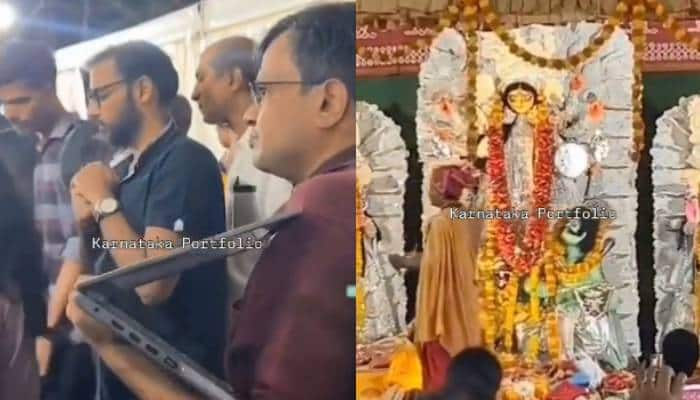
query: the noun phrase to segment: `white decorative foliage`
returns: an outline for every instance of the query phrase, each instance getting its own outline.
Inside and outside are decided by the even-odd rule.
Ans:
[[[692,278],[694,271],[694,264],[687,257],[691,253],[680,248],[682,236],[680,232],[686,221],[686,193],[689,191],[697,195],[697,189],[700,182],[700,96],[695,95],[688,98],[681,98],[678,105],[665,112],[656,122],[657,130],[650,153],[652,157],[652,171],[654,210],[654,223],[653,228],[654,242],[655,292],[657,300],[655,314],[657,329],[657,349],[666,330],[676,327],[686,327],[693,322],[692,306],[695,302]]]
[[[371,178],[368,184],[368,215],[386,222],[390,225],[378,224],[383,239],[380,243],[380,249],[387,254],[403,254],[404,241],[403,234],[403,206],[405,191],[405,182],[408,176],[408,166],[407,162],[408,152],[400,134],[401,128],[389,118],[381,112],[377,106],[363,102],[357,102],[356,109],[356,128],[358,152],[365,163],[360,163],[371,170]],[[398,225],[400,230],[394,230]]]

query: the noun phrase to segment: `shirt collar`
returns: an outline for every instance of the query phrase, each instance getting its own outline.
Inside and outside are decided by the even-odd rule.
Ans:
[[[335,171],[353,167],[355,166],[356,148],[353,146],[340,152],[327,161],[315,172],[311,175],[312,177],[318,175],[329,173]]]
[[[37,138],[36,147],[39,152],[42,152],[47,144],[52,140],[62,139],[73,129],[75,122],[80,118],[75,114],[65,113],[58,121],[51,130],[48,135],[45,136],[38,133],[35,135]]]
[[[66,136],[68,132],[72,129],[75,122],[79,118],[76,114],[68,113],[61,117],[58,122],[51,131],[48,136],[50,139],[57,138],[62,138]]]
[[[160,143],[167,142],[171,135],[175,130],[175,125],[173,120],[171,119],[156,140],[147,147],[144,151],[140,153],[135,149],[131,147],[123,148],[116,151],[110,163],[111,168],[116,169],[120,167],[127,171],[122,178],[122,181],[126,180],[134,174],[138,166],[147,160],[150,154],[154,153],[154,149],[161,147]],[[128,162],[128,167],[120,165],[122,164]]]

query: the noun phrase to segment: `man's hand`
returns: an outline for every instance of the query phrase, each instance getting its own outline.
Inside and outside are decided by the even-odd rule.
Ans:
[[[79,330],[90,344],[95,347],[112,342],[113,340],[113,335],[110,329],[87,314],[77,303],[77,292],[74,290],[71,294],[66,313],[68,318]],[[92,277],[83,274],[76,282],[76,286]]]
[[[77,223],[81,230],[85,231],[95,223],[93,212],[93,206],[80,194],[75,190],[71,189],[71,201],[75,219]]]
[[[51,363],[51,359],[53,348],[52,342],[43,337],[37,337],[35,343],[37,359],[39,368],[39,373],[41,377],[46,376],[49,372],[49,367]]]
[[[115,172],[111,168],[100,162],[94,162],[87,165],[76,173],[71,182],[71,192],[75,192],[83,197],[91,206],[103,199],[113,197],[118,183],[118,178]]]
[[[687,378],[683,372],[675,375],[671,367],[663,365],[659,367],[652,364],[649,368],[639,367],[637,375],[637,386],[631,396],[631,400],[681,400],[685,383]]]

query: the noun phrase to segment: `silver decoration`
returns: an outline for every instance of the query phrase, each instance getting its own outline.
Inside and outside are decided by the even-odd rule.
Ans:
[[[404,142],[400,135],[400,127],[383,114],[377,106],[359,101],[356,105],[356,117],[358,132],[358,139],[357,148],[360,155],[369,165],[372,172],[372,179],[367,188],[367,213],[372,217],[385,217],[375,220],[382,235],[380,250],[387,254],[403,254],[404,241],[403,228],[403,206],[408,166],[407,161],[408,153]],[[397,220],[401,223],[391,223]]]
[[[668,281],[662,283],[658,287],[662,294],[657,301],[658,321],[662,324],[657,326],[660,341],[670,331],[680,328],[695,331],[695,315],[694,311],[695,297],[693,290],[695,263],[693,251],[694,233],[690,235],[683,235],[681,239],[682,243],[679,262],[671,268],[668,277]],[[679,292],[685,295],[678,296]]]
[[[610,205],[608,202],[602,199],[596,198],[592,198],[594,199],[589,199],[585,201],[582,203],[583,207],[590,208],[588,209],[605,210],[611,210]]]
[[[505,143],[506,167],[506,171],[508,186],[512,207],[516,210],[528,210],[531,201],[530,196],[533,183],[533,158],[534,134],[533,129],[523,117],[517,117],[517,118],[511,129],[510,135]]]
[[[378,241],[376,237],[364,237],[365,263],[365,274],[362,279],[365,286],[366,300],[366,314],[365,328],[358,340],[367,343],[387,337],[404,334],[406,330],[407,294],[403,275],[392,266],[388,258],[390,254],[403,254],[403,207],[408,153],[400,134],[400,128],[380,111],[377,106],[358,101],[356,105],[358,167],[368,166],[371,171],[371,179],[363,191],[364,209],[374,224],[378,227],[382,240]]]
[[[576,178],[584,174],[589,169],[589,155],[585,147],[577,143],[567,143],[559,146],[555,154],[555,165],[559,173],[568,178]]]
[[[613,294],[613,287],[604,282],[596,282],[593,286],[573,288],[563,290],[562,297],[568,299],[559,306],[564,319],[569,326],[568,331],[573,324],[573,343],[564,344],[564,348],[574,352],[574,359],[589,357],[599,362],[605,363],[617,370],[624,369],[627,365],[629,354],[620,325]],[[567,339],[572,340],[570,331]]]
[[[570,96],[566,103],[586,104],[594,99],[606,105],[606,116],[600,127],[593,127],[570,108],[561,110],[560,120],[576,122],[571,128],[558,133],[583,145],[591,145],[594,128],[600,128],[602,138],[609,146],[608,157],[601,157],[601,174],[591,180],[587,198],[598,198],[608,201],[617,215],[614,225],[620,226],[611,232],[617,244],[602,263],[608,282],[614,283],[616,298],[620,299],[620,317],[625,339],[632,354],[639,355],[637,272],[634,237],[637,221],[636,169],[630,155],[633,143],[632,117],[633,47],[627,35],[618,29],[604,48],[582,68],[581,73],[586,83],[586,91],[579,96]],[[465,44],[460,33],[446,28],[435,40],[434,47],[440,47],[440,51],[433,50],[421,68],[417,115],[416,116],[419,156],[424,165],[424,176],[429,176],[433,163],[450,159],[457,159],[464,151],[466,140],[461,134],[440,149],[436,144],[435,104],[433,99],[446,92],[457,102],[465,97]],[[601,24],[583,22],[560,27],[533,25],[512,30],[519,44],[533,52],[547,57],[562,58],[581,51],[600,30]],[[479,73],[495,77],[508,68],[514,71],[537,69],[511,55],[493,32],[479,32],[480,48],[489,48],[488,52],[479,52]],[[562,209],[580,205],[583,201],[587,180],[585,176],[574,179],[558,176],[554,183],[555,192],[552,207]],[[431,205],[428,196],[428,180],[423,181],[423,222],[427,222],[438,210]],[[560,80],[564,88],[569,86],[570,75],[542,69],[534,75]],[[481,99],[477,91],[477,107],[480,113],[488,115],[493,98]],[[467,131],[464,121],[456,119],[451,122],[451,126]],[[446,48],[452,49],[453,57],[444,56]],[[485,196],[482,190],[478,197],[483,200]],[[483,125],[479,134],[485,134]]]
[[[685,198],[688,188],[684,181],[684,171],[698,170],[696,145],[692,142],[694,120],[700,116],[696,115],[700,110],[693,110],[691,104],[700,101],[700,96],[695,95],[688,98],[681,98],[678,105],[665,112],[656,122],[657,130],[650,153],[652,157],[652,174],[654,206],[654,256],[656,304],[655,316],[658,332],[656,340],[658,349],[665,333],[679,327],[695,331],[695,302],[697,294],[694,290],[693,285],[695,270],[693,252],[694,238],[684,233],[685,215]]]
[[[610,149],[609,141],[605,138],[600,130],[596,130],[593,137],[591,141],[591,146],[593,150],[593,157],[596,162],[600,163],[608,156]]]
[[[398,335],[406,331],[405,317],[406,313],[406,292],[403,277],[389,262],[388,257],[379,251],[377,239],[364,237],[365,255],[365,274],[363,278],[364,289],[366,294],[365,300],[366,312],[366,317],[362,333],[359,339],[362,343],[371,343],[384,338]]]

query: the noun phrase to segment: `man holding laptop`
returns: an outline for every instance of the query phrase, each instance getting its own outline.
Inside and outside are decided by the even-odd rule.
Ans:
[[[102,274],[116,268],[125,268],[148,259],[165,255],[181,246],[182,238],[198,240],[226,230],[223,191],[216,160],[209,150],[180,133],[170,117],[169,108],[178,91],[178,76],[168,56],[155,45],[145,42],[129,42],[108,49],[95,56],[88,64],[90,86],[88,111],[91,117],[97,120],[108,130],[111,143],[122,150],[111,168],[101,163],[89,164],[76,174],[71,184],[72,201],[75,215],[83,229],[100,237],[102,243],[134,243],[133,246],[110,246],[96,249],[98,254],[93,273]],[[141,323],[216,376],[222,377],[226,324],[227,282],[225,260],[217,260],[199,268],[144,285],[123,294],[119,300],[128,315],[147,315]],[[98,371],[98,400],[126,400],[140,398],[177,398],[141,390],[142,383],[150,380],[155,367],[128,344],[91,335],[81,326],[89,342],[103,362]],[[121,363],[122,358],[130,355],[130,362]],[[69,318],[76,314],[68,309]]]
[[[280,228],[254,268],[243,298],[236,310],[237,319],[227,359],[228,379],[238,400],[349,400],[355,398],[355,300],[347,296],[347,289],[354,285],[355,242],[355,109],[354,105],[355,3],[345,2],[311,7],[281,20],[270,31],[261,44],[261,66],[255,81],[250,84],[255,103],[245,113],[245,120],[254,130],[251,135],[254,165],[261,170],[287,179],[295,185],[290,199],[283,208],[285,213],[301,212],[296,218]],[[167,373],[141,352],[116,351],[110,328],[96,321],[78,305],[81,294],[75,294],[69,306],[69,317],[89,339],[103,359],[132,390],[146,400],[201,399],[172,374]],[[214,310],[202,308],[200,312],[215,315]],[[204,272],[198,266],[194,273]],[[216,314],[222,320],[226,314]]]

